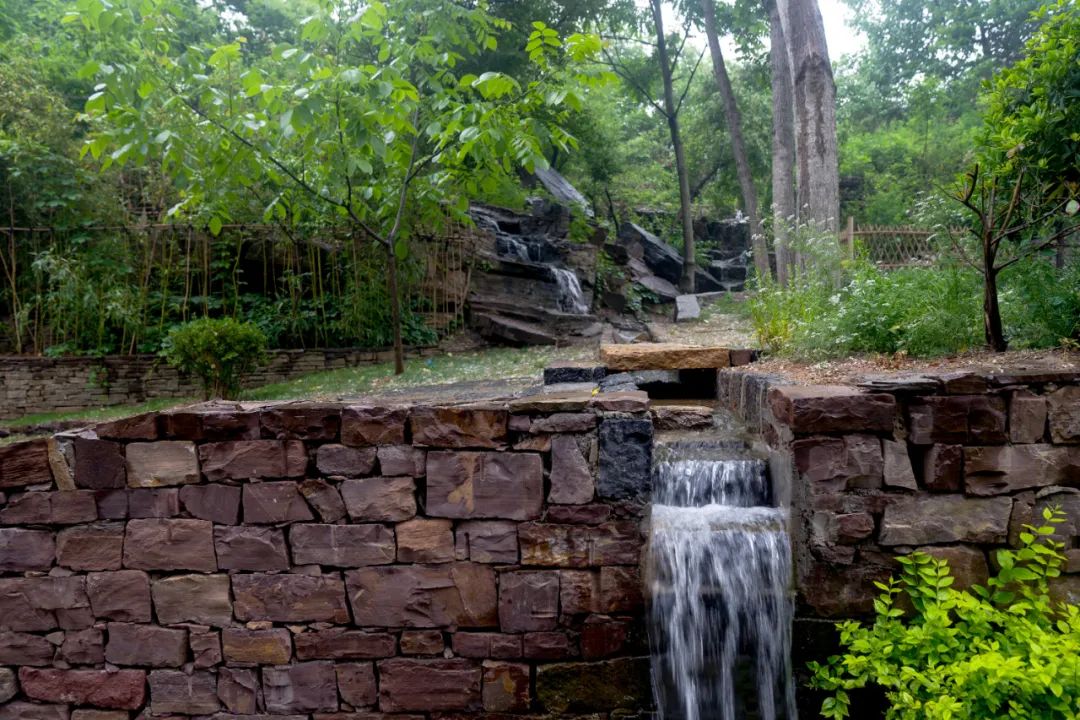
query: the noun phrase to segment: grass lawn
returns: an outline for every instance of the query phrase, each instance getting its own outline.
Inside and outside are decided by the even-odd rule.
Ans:
[[[394,376],[392,363],[314,373],[289,381],[246,391],[243,399],[261,400],[328,399],[427,386],[500,379],[539,378],[544,367],[556,360],[581,360],[595,357],[595,349],[591,347],[531,347],[527,348],[495,348],[472,352],[452,353],[424,359],[408,360],[404,375]]]

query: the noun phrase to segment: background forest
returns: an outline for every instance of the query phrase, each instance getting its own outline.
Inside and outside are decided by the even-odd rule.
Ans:
[[[119,121],[111,96],[139,63],[139,45],[107,41],[111,32],[96,0],[1,0],[0,13],[0,181],[8,231],[1,253],[6,321],[0,331],[0,349],[53,354],[157,351],[170,327],[199,314],[228,315],[257,323],[275,346],[385,346],[393,340],[384,264],[401,262],[404,341],[427,342],[434,337],[407,291],[421,273],[422,261],[400,245],[458,221],[468,200],[520,207],[526,195],[516,168],[550,163],[586,194],[601,223],[643,217],[671,243],[682,248],[680,181],[671,125],[677,119],[693,216],[762,218],[762,242],[774,236],[774,72],[769,53],[771,3],[602,0],[493,0],[480,20],[484,47],[468,49],[429,77],[478,76],[478,97],[445,100],[481,119],[454,162],[399,194],[417,198],[403,222],[393,223],[396,192],[388,179],[407,158],[349,156],[343,174],[375,177],[365,191],[389,199],[370,215],[353,217],[319,202],[323,188],[293,196],[215,146],[199,150],[220,160],[213,168],[175,167],[176,130],[159,131],[151,114]],[[929,4],[913,0],[845,0],[867,44],[834,64],[840,211],[833,224],[945,227],[967,223],[962,206],[945,198],[993,141],[986,136],[994,73],[1018,62],[1040,25],[1038,0],[974,0]],[[882,318],[877,300],[856,320],[857,296],[839,318],[828,306],[840,282],[805,293],[763,294],[756,307],[759,333],[771,347],[815,354],[860,350],[938,352],[980,342],[979,279],[958,267],[937,275],[889,276],[863,267],[861,279],[904,299],[951,292],[973,300],[943,330],[940,322],[901,314]],[[313,0],[187,0],[164,3],[183,9],[170,37],[192,48],[206,48],[207,61],[224,73],[265,54],[287,69],[294,57],[274,48],[318,46],[325,35],[312,20],[326,4]],[[1042,305],[1042,324],[1013,335],[1030,344],[1051,344],[1075,335],[1079,282],[1060,259],[1016,270],[1003,300],[1007,324],[1018,303]],[[133,106],[146,108],[161,88],[125,80]],[[337,242],[349,225],[376,228],[372,245]],[[726,98],[708,35],[719,37],[731,91]],[[235,80],[238,96],[265,97],[250,73]],[[355,3],[359,18],[392,24],[395,2],[379,18],[365,13],[380,3]],[[246,192],[225,191],[222,176],[252,173]],[[373,50],[390,69],[403,49],[375,44]],[[377,119],[390,133],[409,127],[409,114]],[[445,149],[445,127],[426,126],[434,149]],[[382,99],[388,104],[412,102],[390,82]],[[102,127],[142,128],[139,143]],[[410,3],[441,23],[439,3]],[[903,335],[911,324],[923,324],[931,337]],[[883,337],[867,339],[863,324],[875,324]],[[327,150],[312,146],[297,158],[317,158]],[[1046,298],[1050,274],[1063,291]],[[546,37],[562,54],[544,55]],[[169,105],[153,106],[163,124]],[[665,105],[665,78],[676,103]],[[497,86],[491,72],[515,82]],[[272,272],[249,272],[260,261]]]

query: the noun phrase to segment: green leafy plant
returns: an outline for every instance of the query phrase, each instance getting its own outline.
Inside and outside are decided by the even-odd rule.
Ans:
[[[1054,527],[1066,519],[1060,508],[1045,508],[1043,526],[1024,525],[1019,549],[997,551],[998,573],[984,586],[973,586],[970,591],[953,589],[954,579],[946,562],[918,552],[898,559],[902,567],[900,578],[877,584],[883,593],[874,603],[876,618],[872,626],[849,620],[838,625],[845,654],[829,658],[826,663],[810,663],[812,686],[832,693],[822,704],[822,716],[837,719],[851,717],[851,690],[873,686],[883,689],[891,705],[885,716],[890,720],[955,720],[995,718],[1052,719],[1075,718],[1080,702],[1080,608],[1070,604],[1053,605],[1047,582],[1061,574],[1064,545],[1054,540]],[[902,592],[910,602],[910,612],[897,603]]]
[[[201,318],[174,328],[165,339],[162,354],[168,363],[183,372],[193,374],[200,378],[206,399],[215,398],[235,399],[239,394],[244,378],[266,361],[267,337],[254,323],[240,322],[232,318]]]

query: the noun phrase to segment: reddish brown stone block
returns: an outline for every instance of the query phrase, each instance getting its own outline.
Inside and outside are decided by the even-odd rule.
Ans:
[[[522,635],[505,634],[492,632],[457,632],[452,635],[452,646],[454,653],[462,657],[471,658],[485,658],[508,659],[519,658],[523,656]]]
[[[408,412],[405,408],[364,405],[348,407],[343,410],[341,436],[343,444],[353,446],[403,445],[405,441],[405,426]]]
[[[335,476],[356,477],[370,475],[374,470],[377,456],[375,447],[365,447],[359,448],[333,444],[319,446],[316,456],[316,465],[321,474],[329,476]]]
[[[149,570],[189,570],[207,572],[218,570],[213,544],[212,523],[200,520],[174,519],[153,520],[131,520],[127,525],[124,547],[124,564],[126,568]]]
[[[52,567],[56,552],[53,533],[43,530],[35,530],[19,528],[0,528],[0,572],[48,571]]]
[[[127,484],[134,488],[147,488],[196,483],[200,480],[199,466],[194,443],[186,441],[132,442],[125,447]]]
[[[596,504],[594,505],[552,505],[544,517],[544,522],[553,522],[557,525],[599,525],[611,519],[611,505]]]
[[[87,579],[81,576],[59,577],[0,578],[0,629],[30,632],[51,630],[59,627],[63,629],[82,629],[94,623],[85,589]]]
[[[180,513],[179,492],[177,488],[154,489],[141,488],[128,490],[128,517],[135,519],[160,518],[166,518],[177,517]]]
[[[259,414],[255,412],[237,411],[216,411],[198,410],[194,411],[177,410],[161,413],[161,425],[164,436],[184,440],[218,442],[242,440],[257,440],[260,436]]]
[[[122,562],[122,552],[124,540],[124,526],[120,523],[107,523],[69,528],[58,533],[56,543],[57,563],[72,570],[89,571],[120,570]]]
[[[601,565],[635,565],[639,562],[642,545],[640,530],[636,522],[618,521],[595,526],[560,525],[537,523],[522,523],[518,529],[523,564],[530,565],[562,567],[583,567]]]
[[[395,529],[397,540],[397,559],[399,563],[445,563],[454,561],[454,537],[451,520],[427,519],[418,518],[396,525]]]
[[[469,661],[460,659],[427,660],[402,658],[382,661],[378,665],[380,681],[379,694],[379,707],[383,712],[422,711],[426,712],[447,711],[474,711],[482,709],[481,680],[481,668]]]
[[[105,662],[104,647],[104,638],[101,630],[93,628],[66,632],[60,650],[59,659],[71,665],[100,665]]]
[[[295,522],[307,522],[315,520],[311,510],[300,493],[297,483],[289,481],[244,484],[243,489],[243,515],[245,524],[273,524]]]
[[[591,501],[595,493],[595,487],[591,469],[580,449],[577,440],[571,436],[557,436],[552,439],[552,463],[550,475],[550,488],[548,499],[549,503],[566,504],[584,504]]]
[[[434,628],[451,626],[466,627],[483,627],[496,625],[496,593],[494,572],[489,566],[469,563],[451,563],[435,566],[406,566],[372,567],[346,573],[346,580],[355,624],[360,626]]]
[[[226,627],[232,623],[232,609],[229,576],[224,574],[209,575],[178,575],[155,580],[152,585],[152,596],[158,621],[163,624],[194,623],[220,627]]]
[[[0,512],[0,524],[15,525],[41,524],[64,525],[92,522],[98,519],[96,501],[92,491],[60,491],[58,492],[28,492],[12,497],[6,506]]]
[[[913,468],[906,441],[882,440],[883,460],[883,482],[886,487],[895,487],[910,490],[917,490],[918,486],[914,474]]]
[[[498,448],[505,444],[507,431],[508,413],[504,410],[456,407],[414,409],[410,420],[414,445],[444,448]]]
[[[930,447],[923,456],[923,464],[922,481],[926,489],[938,492],[958,492],[962,489],[964,475],[963,464],[964,448],[959,445],[947,445],[937,444]]]
[[[997,544],[1006,540],[1013,502],[1010,498],[997,498],[975,499],[949,495],[935,496],[918,496],[893,503],[886,507],[879,534],[879,543],[886,546],[958,543]]]
[[[792,444],[796,467],[804,481],[808,482],[813,493],[840,492],[849,488],[871,489],[880,488],[883,481],[884,464],[880,439],[869,435],[849,435],[842,437],[815,437],[797,440]]]
[[[378,694],[373,662],[364,663],[347,663],[339,664],[335,667],[337,678],[338,690],[343,701],[356,708],[374,706],[378,700]]]
[[[239,621],[266,620],[277,622],[310,622],[325,621],[339,623],[349,623],[348,609],[345,604],[345,584],[335,576],[278,575],[253,574],[232,576],[235,615]]]
[[[128,491],[123,489],[115,490],[101,490],[93,491],[95,501],[97,505],[99,518],[105,520],[113,520],[126,519],[128,515]]]
[[[600,599],[600,576],[598,572],[582,570],[560,570],[560,608],[563,615],[577,615],[593,613],[599,611]]]
[[[225,661],[230,664],[281,665],[289,663],[292,655],[292,643],[290,631],[283,629],[249,630],[241,628],[225,628],[222,632],[222,648]]]
[[[351,520],[359,522],[393,522],[406,520],[416,515],[415,481],[410,477],[374,477],[376,478],[353,479],[345,481],[341,486],[341,494]]]
[[[454,518],[499,518],[526,520],[539,517],[543,500],[543,466],[539,455],[532,453],[454,452],[430,452],[428,456],[426,505],[427,513],[432,516]]]
[[[947,562],[952,576],[955,580],[954,588],[958,590],[968,590],[974,585],[986,585],[989,575],[989,570],[986,557],[982,550],[974,547],[958,545],[955,546],[919,547],[918,551]]]
[[[0,720],[69,720],[70,715],[67,705],[44,705],[20,701],[16,701],[0,705]]]
[[[31,699],[54,703],[68,703],[106,708],[135,710],[142,706],[145,696],[145,672],[138,670],[121,670],[114,672],[102,670],[67,670],[30,668],[24,667],[19,669],[19,679],[23,692]]]
[[[437,655],[442,653],[445,648],[444,638],[442,632],[438,630],[408,630],[402,632],[400,640],[401,653],[407,655]]]
[[[149,622],[151,618],[151,597],[149,579],[146,573],[138,570],[122,570],[114,572],[93,572],[88,575],[86,581],[86,589],[94,616],[99,619],[104,619],[129,622]]]
[[[215,443],[199,446],[199,453],[203,475],[211,482],[234,479],[238,480],[258,478],[288,478],[304,476],[307,466],[307,457],[303,442],[296,440],[242,440],[231,442]]]
[[[351,659],[355,660],[374,659],[389,657],[395,654],[397,644],[394,635],[384,632],[374,632],[343,630],[339,628],[328,630],[301,633],[295,636],[297,658],[301,660],[322,659]]]
[[[524,713],[529,710],[531,700],[530,693],[530,667],[524,664],[485,660],[482,665],[483,671],[482,699],[484,711],[491,712]]]
[[[629,636],[628,624],[621,621],[615,621],[601,617],[588,618],[582,627],[580,639],[582,657],[587,660],[593,660],[621,654],[625,652],[628,644]]]
[[[1006,426],[1006,409],[1004,399],[994,396],[941,396],[918,398],[909,405],[909,440],[915,444],[926,445],[935,443],[956,444],[999,444],[1007,441]]]
[[[1047,396],[1049,428],[1051,438],[1054,443],[1073,443],[1080,442],[1080,386],[1071,385],[1056,390]]]
[[[263,410],[260,419],[262,435],[279,439],[291,439],[321,441],[332,441],[337,439],[341,423],[341,414],[336,408],[292,405]]]
[[[158,439],[158,412],[148,412],[137,415],[97,424],[93,427],[98,437],[109,440],[139,440],[152,441]]]
[[[383,525],[377,524],[347,525],[301,524],[290,527],[289,542],[295,564],[313,564],[340,567],[357,567],[393,563],[395,554],[394,532]]]
[[[168,667],[179,668],[187,661],[188,635],[186,630],[161,628],[153,625],[122,623],[108,623],[108,641],[105,651],[105,658],[109,663],[125,666]]]
[[[0,446],[0,488],[16,488],[25,486],[52,483],[53,479],[50,469],[47,440],[40,439]]]
[[[896,412],[896,402],[894,396],[887,394],[869,394],[848,386],[809,386],[791,385],[773,387],[769,392],[768,398],[773,415],[780,422],[788,426],[795,434],[837,433],[841,432],[892,433]]]
[[[530,632],[523,635],[523,654],[525,658],[535,660],[566,660],[577,656],[578,652],[575,644],[565,632]]]
[[[998,495],[1027,489],[1056,485],[1073,486],[1080,472],[1080,455],[1075,448],[1054,446],[1043,443],[1008,446],[963,447],[963,462],[964,484],[967,492],[972,495],[983,496]]]
[[[260,689],[256,670],[225,667],[218,670],[217,694],[220,701],[227,711],[238,715],[254,715],[258,709],[258,694]]]
[[[338,697],[337,680],[333,662],[309,662],[283,666],[262,668],[263,693],[267,711],[273,714],[305,713],[312,712],[332,712],[338,710]]]
[[[42,636],[27,633],[4,631],[0,630],[0,665],[25,666],[43,666],[52,664],[54,652],[52,644]]]
[[[854,544],[871,537],[875,529],[874,517],[868,512],[836,514],[833,518],[834,532],[838,542],[842,544]]]
[[[595,413],[553,413],[553,414],[533,419],[528,429],[531,433],[548,433],[552,434],[563,433],[584,433],[594,430],[597,425],[597,417]]]
[[[624,613],[629,614],[638,614],[644,610],[643,585],[639,569],[635,567],[601,567],[600,572],[600,612],[614,614]]]
[[[1010,397],[1009,404],[1009,438],[1012,443],[1037,443],[1042,442],[1045,436],[1047,426],[1048,408],[1046,397],[1037,396],[1026,390],[1015,391]]]
[[[299,486],[300,492],[308,503],[316,512],[324,523],[334,523],[345,517],[346,509],[340,494],[335,486],[320,478],[303,480]]]
[[[499,617],[499,628],[508,632],[545,631],[552,630],[557,626],[559,604],[559,573],[552,571],[522,571],[505,573],[500,576],[498,613]]]
[[[216,666],[223,662],[222,650],[219,631],[213,630],[203,632],[192,629],[189,633],[189,644],[194,662],[194,668],[203,669]]]
[[[279,528],[239,527],[214,527],[214,538],[218,564],[222,570],[262,571],[287,570],[290,566],[284,534]]]
[[[380,472],[384,477],[401,476],[420,477],[425,474],[426,458],[426,451],[406,445],[394,445],[390,446],[379,447],[377,452]]]
[[[217,524],[234,525],[238,523],[241,494],[241,488],[233,486],[217,484],[184,486],[179,492],[179,500],[184,509],[194,518],[211,521]]]
[[[598,662],[553,663],[539,666],[536,673],[536,703],[546,712],[554,715],[610,712],[617,715],[619,710],[639,712],[641,707],[648,707],[652,701],[649,657],[627,657]]]
[[[495,564],[500,563],[509,564],[518,563],[518,539],[517,524],[509,521],[468,521],[458,524],[455,541],[458,551],[458,559],[468,559],[474,562]]]
[[[121,488],[126,485],[126,468],[122,445],[109,441],[80,437],[74,439],[74,480],[77,487],[92,489]]]
[[[149,673],[150,701],[151,712],[155,715],[207,715],[217,712],[220,708],[217,692],[216,676],[209,672],[203,671],[190,674],[175,670],[154,670]]]

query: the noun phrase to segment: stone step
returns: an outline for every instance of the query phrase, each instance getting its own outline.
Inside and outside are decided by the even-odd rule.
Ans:
[[[724,368],[731,366],[731,350],[725,347],[715,346],[698,346],[670,343],[641,343],[621,345],[602,345],[600,352],[601,361],[609,370],[620,371],[703,369]]]
[[[553,345],[557,344],[557,338],[545,328],[539,325],[525,321],[497,315],[482,313],[473,313],[473,327],[485,338],[515,345]]]

